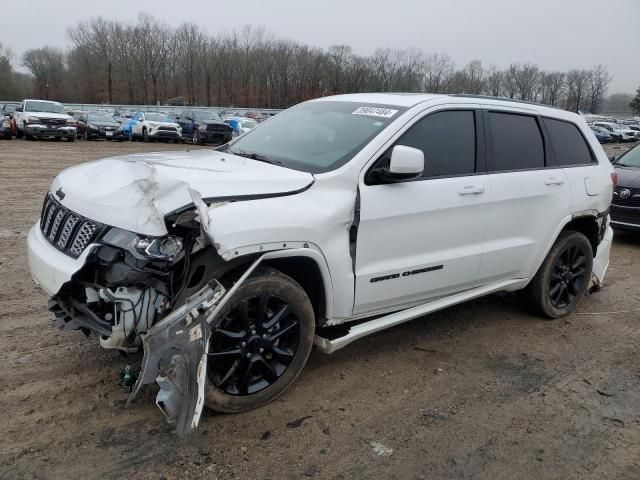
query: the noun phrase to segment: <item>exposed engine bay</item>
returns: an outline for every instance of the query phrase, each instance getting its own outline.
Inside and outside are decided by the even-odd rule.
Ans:
[[[203,405],[208,341],[216,308],[227,289],[216,280],[232,270],[239,262],[226,262],[208,245],[194,209],[188,209],[167,217],[168,236],[152,238],[144,237],[114,227],[97,227],[99,243],[90,253],[83,268],[77,272],[49,302],[49,310],[53,313],[56,326],[64,330],[82,330],[86,335],[97,334],[102,347],[133,354],[144,347],[144,357],[140,374],[132,391],[130,400],[139,392],[142,385],[157,382],[160,387],[156,402],[180,435],[196,427]]]

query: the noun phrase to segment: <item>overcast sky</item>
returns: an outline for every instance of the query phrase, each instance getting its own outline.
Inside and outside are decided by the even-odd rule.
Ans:
[[[505,67],[511,62],[535,62],[545,69],[566,71],[575,68],[589,68],[597,64],[607,65],[613,78],[608,93],[635,91],[640,84],[640,0],[301,0],[237,0],[233,1],[113,0],[102,2],[79,0],[52,1],[48,0],[8,0],[2,9],[4,19],[0,33],[0,43],[10,47],[19,56],[27,49],[47,45],[69,47],[65,29],[81,20],[100,15],[108,18],[134,22],[138,11],[145,11],[174,26],[184,22],[195,22],[211,34],[241,28],[245,25],[261,26],[280,37],[322,47],[347,43],[357,54],[369,54],[379,47],[403,48],[416,47],[430,53],[447,53],[460,66],[477,58],[485,64]]]

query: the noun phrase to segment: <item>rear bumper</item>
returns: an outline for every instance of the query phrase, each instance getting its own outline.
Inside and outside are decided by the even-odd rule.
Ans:
[[[29,232],[27,242],[28,265],[34,281],[48,293],[51,295],[55,295],[65,283],[71,280],[72,276],[84,266],[87,257],[96,245],[89,245],[79,257],[75,259],[61,252],[52,246],[44,237],[41,232],[39,223],[36,223]]]
[[[592,277],[592,283],[599,287],[602,284],[609,264],[610,251],[613,239],[613,231],[611,226],[607,226],[604,237],[598,246],[596,255],[593,260]]]
[[[56,127],[39,124],[30,124],[25,127],[28,135],[36,137],[42,137],[71,138],[76,136],[76,128],[68,126],[60,127]]]

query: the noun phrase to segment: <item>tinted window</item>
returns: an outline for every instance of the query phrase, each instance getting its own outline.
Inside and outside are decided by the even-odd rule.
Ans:
[[[442,176],[449,176],[467,174],[473,174],[475,170],[476,144],[474,111],[445,111],[432,114],[421,120],[403,135],[398,144],[420,149],[424,152],[425,164],[424,178]]]
[[[578,165],[591,163],[593,159],[591,152],[583,136],[575,125],[568,122],[545,118],[544,120],[555,154],[557,165]]]
[[[491,128],[493,148],[493,155],[487,159],[489,171],[504,171],[543,168],[545,163],[544,146],[542,136],[536,118],[524,115],[490,112],[489,115]]]

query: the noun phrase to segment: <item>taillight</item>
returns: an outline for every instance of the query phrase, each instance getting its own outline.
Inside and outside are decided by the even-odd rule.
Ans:
[[[618,176],[617,172],[611,172],[611,175],[610,173],[614,191],[617,186],[618,182]]]

